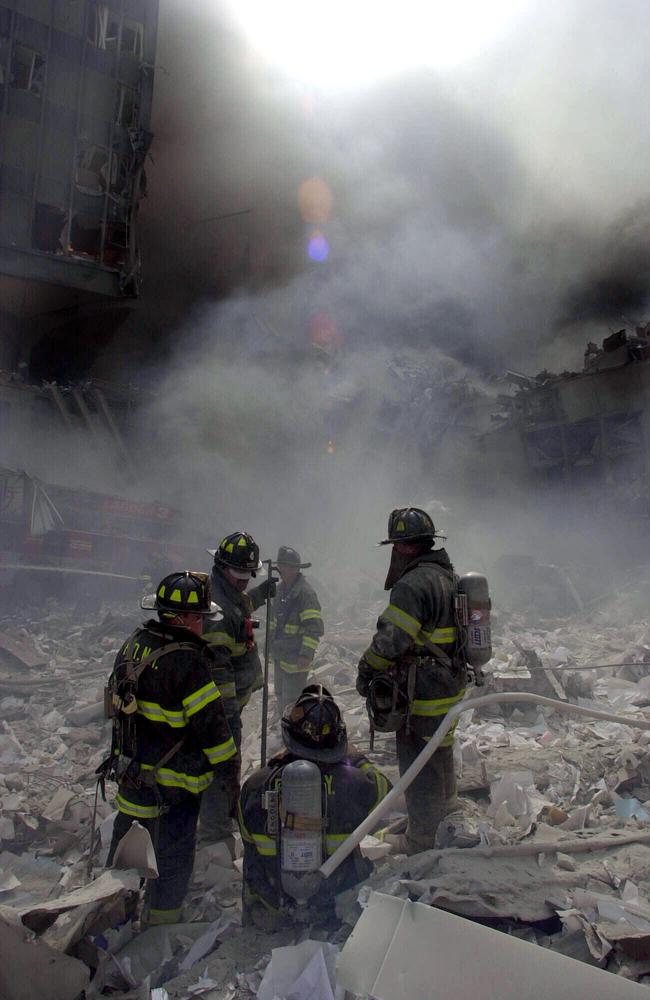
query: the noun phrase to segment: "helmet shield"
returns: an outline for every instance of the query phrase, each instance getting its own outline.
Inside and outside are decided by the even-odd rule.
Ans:
[[[286,748],[297,756],[317,762],[336,763],[344,757],[347,749],[347,731],[339,709],[328,690],[318,683],[306,687],[295,703],[286,707],[282,720],[282,737]]]

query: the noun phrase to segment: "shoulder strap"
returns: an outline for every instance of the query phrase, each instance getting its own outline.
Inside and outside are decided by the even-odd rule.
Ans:
[[[424,646],[438,659],[441,661],[443,665],[449,668],[453,667],[453,661],[443,649],[429,640],[420,632],[417,638],[422,641]]]
[[[142,659],[136,663],[129,655],[123,660],[126,668],[126,679],[130,682],[137,686],[138,680],[145,669],[167,654],[181,650],[188,650],[196,652],[196,648],[192,643],[172,642],[161,647]]]

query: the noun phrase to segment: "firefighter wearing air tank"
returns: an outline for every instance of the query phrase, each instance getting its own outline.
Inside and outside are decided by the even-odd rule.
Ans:
[[[252,617],[253,611],[262,605],[270,592],[271,598],[275,593],[276,580],[266,580],[259,586],[247,591],[251,581],[262,567],[258,545],[249,533],[235,532],[223,538],[216,550],[207,550],[214,558],[211,577],[212,595],[222,610],[222,620],[215,624],[208,621],[203,635],[215,656],[213,678],[222,696],[229,724],[239,752],[242,736],[241,713],[254,691],[263,686],[263,674],[255,634],[256,621]],[[201,835],[210,840],[228,840],[233,832],[239,788],[241,762],[239,753],[222,772],[203,799],[200,821]]]
[[[458,581],[445,548],[433,549],[437,535],[431,517],[422,509],[409,507],[395,510],[390,514],[387,538],[379,544],[393,546],[390,567],[384,588],[390,591],[389,604],[379,617],[372,643],[360,659],[356,689],[366,698],[371,723],[379,730],[395,731],[400,774],[404,773],[433,734],[448,711],[463,698],[467,681],[467,668],[462,638],[457,628],[456,609]],[[408,830],[399,847],[412,854],[433,847],[437,827],[446,814],[454,808],[457,792],[453,755],[453,729],[406,792]]]
[[[281,579],[272,607],[271,633],[273,638],[274,674],[274,687],[278,710],[280,716],[287,705],[294,702],[307,683],[307,678],[314,655],[324,631],[320,602],[313,587],[301,571],[310,567],[312,563],[301,561],[300,553],[288,546],[279,546],[276,564]]]
[[[157,856],[159,878],[148,882],[145,919],[150,924],[178,922],[181,918],[181,908],[193,867],[196,829],[202,793],[211,785],[214,774],[237,754],[219,693],[210,673],[213,658],[207,643],[201,637],[205,617],[215,621],[219,608],[211,600],[208,574],[185,571],[172,574],[162,580],[155,594],[142,599],[141,607],[158,613],[130,636],[118,653],[106,692],[107,715],[113,719],[113,735],[110,755],[99,770],[101,777],[117,780],[118,792],[115,803],[118,810],[108,860],[110,865],[117,846],[135,819],[150,831]]]
[[[319,684],[307,686],[294,704],[286,707],[282,720],[282,738],[287,750],[270,760],[267,766],[254,772],[242,786],[239,809],[239,825],[244,844],[243,922],[271,931],[285,920],[326,920],[334,914],[334,895],[366,878],[373,868],[356,847],[331,878],[323,882],[318,872],[320,866],[385,796],[391,784],[364,756],[348,747],[345,724],[331,694]]]

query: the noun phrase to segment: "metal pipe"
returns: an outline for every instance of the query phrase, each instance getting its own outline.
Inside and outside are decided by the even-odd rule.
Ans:
[[[588,664],[580,664],[576,665],[564,664],[557,666],[547,667],[543,670],[552,670],[557,672],[560,676],[566,672],[606,669],[615,669],[621,667],[628,667],[647,666],[650,671],[650,663],[638,662],[622,662],[624,663],[601,664],[592,665]],[[531,673],[536,673],[537,669],[531,670],[528,668]]]
[[[449,711],[434,734],[417,757],[385,797],[323,864],[319,870],[325,878],[330,877],[360,842],[375,826],[420,772],[441,744],[453,724],[460,715],[473,709],[495,704],[528,702],[551,708],[558,711],[617,723],[650,731],[650,720],[632,719],[612,713],[567,703],[526,692],[507,692],[472,698],[466,697]]]
[[[272,577],[272,560],[268,559],[263,562],[268,567],[267,576],[267,586],[265,636],[264,673],[264,682],[262,698],[261,741],[261,768],[265,767],[266,763],[267,746],[268,700],[269,669],[270,651],[271,607],[271,598],[270,593]]]

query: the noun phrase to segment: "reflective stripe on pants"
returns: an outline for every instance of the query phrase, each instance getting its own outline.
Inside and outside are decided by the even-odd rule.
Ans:
[[[148,829],[154,844],[159,872],[158,879],[148,879],[145,897],[145,921],[153,923],[172,922],[175,913],[179,914],[189,885],[194,863],[196,829],[201,797],[190,793],[181,793],[180,800],[171,805],[165,813],[157,819],[140,818],[138,822]],[[119,811],[115,819],[112,839],[106,866],[111,865],[118,843],[131,827],[134,818]],[[148,910],[151,914],[151,919],[146,915]]]

